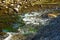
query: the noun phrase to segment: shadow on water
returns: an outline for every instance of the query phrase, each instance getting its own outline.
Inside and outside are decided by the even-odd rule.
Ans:
[[[34,40],[60,40],[60,16],[56,17],[58,18],[55,18],[50,21],[49,25],[43,26],[45,27],[40,28],[36,35],[31,39]]]

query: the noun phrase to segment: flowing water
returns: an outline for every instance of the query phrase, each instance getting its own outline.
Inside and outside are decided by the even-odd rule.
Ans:
[[[59,31],[59,28],[60,28],[59,24],[60,24],[60,21],[59,20],[60,20],[60,16],[57,16],[57,17],[52,17],[52,18],[49,17],[48,16],[49,13],[53,13],[55,11],[54,9],[46,9],[46,10],[42,10],[37,12],[30,12],[30,13],[29,12],[22,15],[18,15],[21,16],[21,18],[19,18],[18,22],[21,21],[20,19],[22,18],[23,21],[24,21],[25,25],[23,27],[20,26],[19,28],[17,28],[20,24],[13,24],[13,28],[17,28],[18,31],[18,35],[20,32],[21,34],[26,35],[27,34],[27,39],[26,40],[49,40],[50,38],[51,40],[57,40],[58,39],[59,40],[59,38],[60,36],[59,36],[59,33],[60,33]],[[53,36],[55,35],[55,38]],[[57,11],[59,11],[58,9]],[[31,34],[33,34],[33,36]],[[6,39],[8,39],[8,37]],[[58,34],[58,37],[57,34]],[[53,32],[55,32],[53,33]],[[28,36],[28,35],[30,35]],[[31,36],[29,37],[29,36]],[[56,29],[57,28],[57,29]],[[54,35],[53,34],[54,34]],[[13,35],[12,35],[13,36]],[[32,36],[32,37],[31,37]],[[53,38],[52,37],[53,37]],[[56,39],[55,39],[56,38]]]

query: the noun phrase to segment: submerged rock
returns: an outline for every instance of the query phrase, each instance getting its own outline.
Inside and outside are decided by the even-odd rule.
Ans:
[[[3,40],[25,40],[27,38],[25,36],[19,33],[8,33],[10,32],[6,33],[10,35]]]

